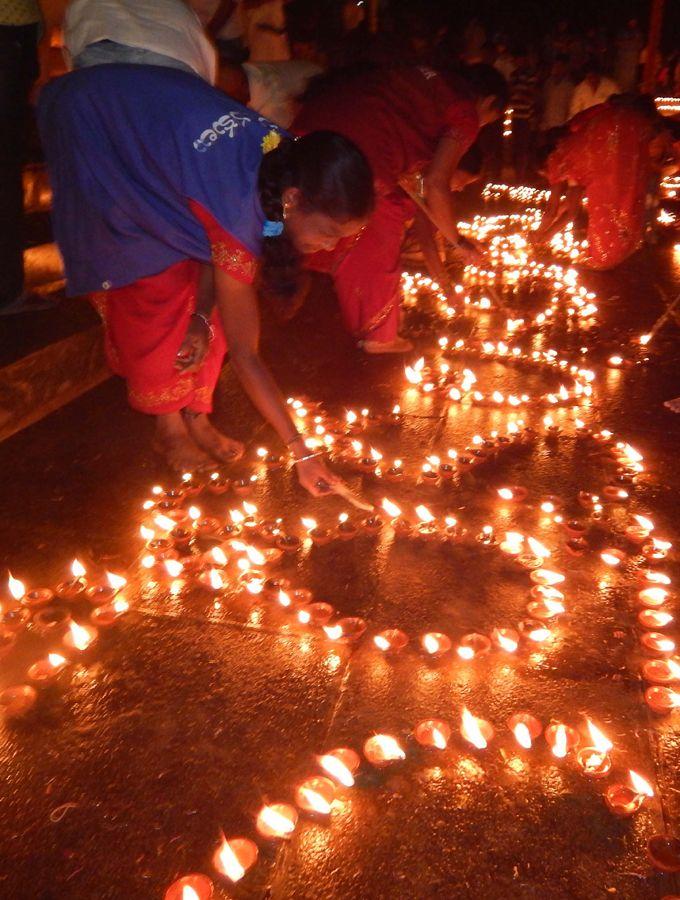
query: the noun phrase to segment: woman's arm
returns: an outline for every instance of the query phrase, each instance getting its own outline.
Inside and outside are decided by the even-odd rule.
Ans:
[[[341,481],[326,466],[318,455],[312,455],[297,431],[285,401],[274,379],[259,354],[260,319],[257,298],[252,286],[237,280],[221,269],[215,267],[215,296],[230,354],[230,361],[244,389],[257,409],[272,426],[293,454],[293,458],[302,461],[296,464],[300,482],[314,497],[327,493],[324,483],[328,485]]]
[[[418,208],[412,228],[413,235],[420,246],[430,275],[440,286],[447,296],[451,293],[450,277],[437,249],[435,237],[435,230],[433,224],[423,211]]]
[[[440,140],[431,162],[423,175],[423,189],[425,210],[432,221],[448,241],[456,246],[460,241],[450,187],[451,178],[466,148],[465,144],[450,134]]]

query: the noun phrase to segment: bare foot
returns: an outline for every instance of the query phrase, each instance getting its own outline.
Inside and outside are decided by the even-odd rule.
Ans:
[[[194,415],[190,414],[185,417],[185,421],[188,432],[199,447],[215,459],[222,462],[232,462],[241,458],[244,451],[244,445],[239,442],[224,435],[213,426],[205,414]]]
[[[408,340],[398,335],[393,341],[385,342],[365,340],[362,345],[364,352],[371,354],[397,354],[410,352],[413,348],[413,344]]]
[[[164,457],[171,468],[180,473],[199,471],[214,467],[214,462],[209,455],[200,448],[188,432],[181,413],[174,413],[168,415],[158,416],[156,420],[156,432],[154,437],[153,446],[156,451]]]

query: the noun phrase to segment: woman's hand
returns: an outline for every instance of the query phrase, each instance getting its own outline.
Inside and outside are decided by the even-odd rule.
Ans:
[[[175,369],[186,373],[196,371],[200,368],[208,351],[211,338],[211,331],[204,321],[200,317],[192,315],[183,341],[178,351],[175,362]]]
[[[467,238],[461,238],[454,250],[454,255],[462,261],[466,265],[479,265],[483,263],[486,257],[486,250],[483,244],[473,239]]]
[[[300,483],[312,496],[319,497],[324,496],[330,493],[332,484],[341,483],[341,479],[331,471],[320,457],[315,457],[296,464],[297,473]]]

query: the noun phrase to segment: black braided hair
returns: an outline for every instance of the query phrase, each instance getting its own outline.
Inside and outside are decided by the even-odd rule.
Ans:
[[[374,203],[373,176],[367,160],[354,143],[339,134],[328,131],[317,131],[295,140],[285,139],[276,148],[265,155],[260,166],[258,188],[261,205],[266,218],[271,221],[280,222],[284,220],[282,197],[285,190],[293,186],[300,191],[302,204],[306,211],[322,213],[342,223],[367,217],[372,210]],[[258,287],[264,297],[277,300],[284,307],[293,305],[300,286],[301,276],[301,256],[285,228],[278,237],[264,237]]]

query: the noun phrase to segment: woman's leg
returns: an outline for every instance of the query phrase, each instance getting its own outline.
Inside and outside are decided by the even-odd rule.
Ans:
[[[183,340],[195,302],[199,264],[188,260],[173,266],[158,275],[140,280],[124,288],[93,296],[92,300],[105,322],[107,357],[112,370],[126,379],[130,405],[136,410],[156,417],[156,446],[166,457],[173,468],[184,472],[214,466],[214,458],[223,459],[223,452],[213,453],[196,440],[197,428],[190,430],[183,411],[191,410],[207,420],[206,413],[212,410],[212,397],[226,349],[224,337],[217,321],[216,336],[199,372],[180,372],[175,367],[177,352]],[[212,441],[211,448],[220,450]]]
[[[408,212],[405,202],[398,197],[392,195],[379,200],[374,213],[365,229],[334,271],[334,279],[344,321],[348,330],[364,343],[365,349],[378,348],[406,350],[409,345],[398,338],[400,291],[400,253]]]

